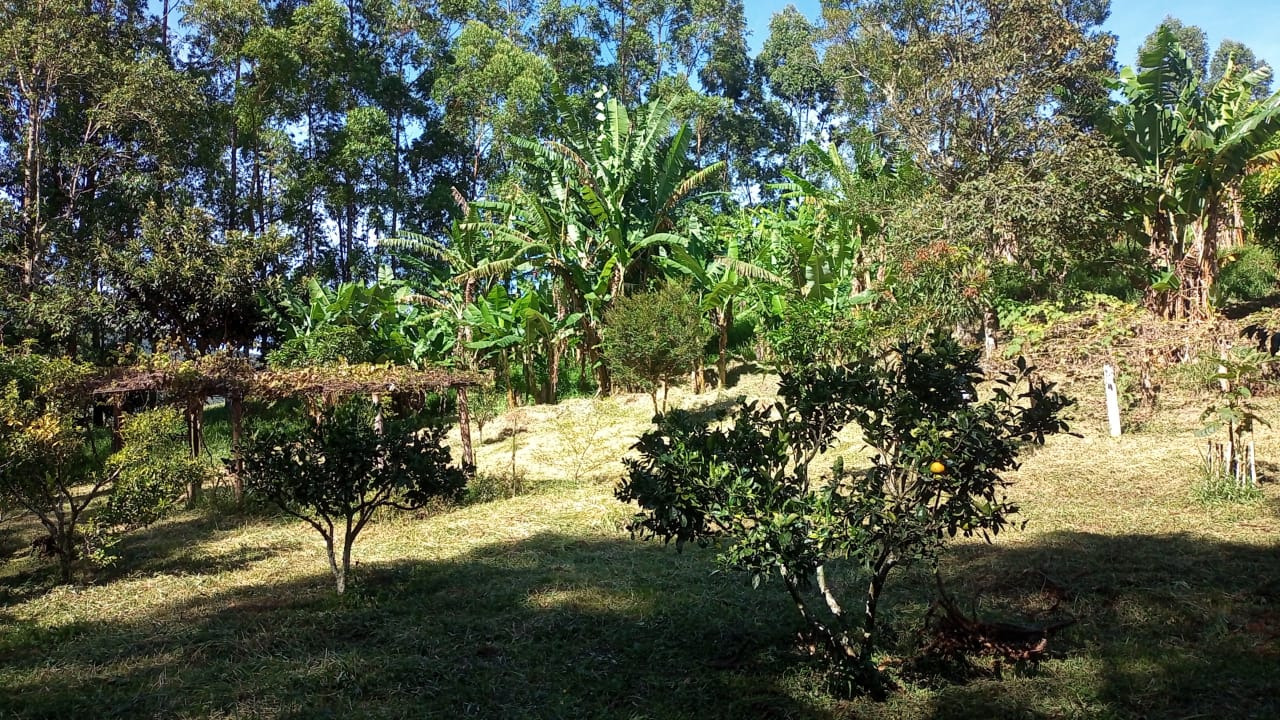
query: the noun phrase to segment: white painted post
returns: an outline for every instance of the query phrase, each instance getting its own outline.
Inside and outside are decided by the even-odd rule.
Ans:
[[[1118,402],[1118,393],[1115,378],[1115,372],[1113,366],[1105,363],[1103,370],[1109,428],[1111,437],[1117,437],[1121,435],[1120,412]]]

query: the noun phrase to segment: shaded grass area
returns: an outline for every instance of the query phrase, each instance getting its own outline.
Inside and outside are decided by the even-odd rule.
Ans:
[[[299,523],[270,517],[188,512],[124,540],[120,561],[77,588],[57,587],[39,559],[19,556],[0,566],[0,717],[277,718],[371,717],[584,718],[1280,718],[1280,493],[1269,483],[1264,501],[1253,506],[1203,507],[1191,500],[1191,464],[1198,443],[1178,416],[1163,417],[1161,431],[1106,438],[1083,407],[1082,438],[1055,438],[1017,473],[1013,495],[1023,506],[1028,529],[1001,535],[995,544],[958,542],[943,562],[956,601],[985,618],[1026,622],[1071,615],[1078,622],[1054,638],[1052,657],[1036,667],[1006,667],[998,678],[989,662],[913,676],[885,703],[829,695],[823,672],[798,643],[799,623],[778,582],[753,591],[744,576],[716,571],[712,550],[633,542],[622,528],[630,511],[610,498],[618,453],[647,422],[646,400],[616,399],[602,417],[579,424],[585,405],[523,410],[514,434],[518,465],[531,474],[527,495],[424,515],[387,514],[365,532],[356,548],[355,585],[344,598],[334,596],[317,536]],[[885,603],[885,660],[894,667],[920,645],[931,583],[922,571],[895,576]],[[510,460],[510,437],[481,449],[481,470],[498,474]],[[20,547],[21,526],[0,526],[0,543],[6,551]],[[1280,438],[1268,433],[1259,438],[1259,457],[1280,457]],[[858,578],[844,568],[837,582],[851,588]]]

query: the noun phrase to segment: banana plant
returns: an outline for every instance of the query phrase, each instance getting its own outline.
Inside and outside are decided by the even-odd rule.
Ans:
[[[605,309],[631,285],[640,285],[669,266],[672,258],[686,256],[687,237],[677,232],[679,205],[725,169],[722,162],[696,169],[689,160],[690,130],[681,125],[672,136],[673,115],[670,103],[658,101],[642,106],[634,120],[616,98],[605,98],[603,90],[596,95],[595,124],[580,124],[565,99],[561,98],[563,136],[545,141],[517,140],[513,144],[524,152],[524,183],[508,200],[473,203],[490,214],[488,219],[474,223],[474,227],[507,240],[516,252],[473,269],[466,277],[495,276],[523,268],[552,277],[559,284],[566,310],[579,316],[584,348],[597,369],[597,381],[602,391],[608,392],[611,378],[599,352],[600,328]]]
[[[898,170],[891,156],[869,141],[851,143],[852,165],[834,142],[824,148],[811,141],[802,148],[815,179],[806,178],[791,170],[781,171],[787,181],[772,185],[793,208],[775,227],[782,234],[783,246],[789,253],[793,284],[805,299],[838,305],[867,291],[871,285],[870,264],[872,260],[884,261],[883,225],[879,211],[889,200],[897,184]]]
[[[1148,287],[1147,306],[1168,318],[1207,317],[1213,313],[1213,287],[1219,276],[1225,249],[1238,242],[1226,218],[1235,211],[1241,179],[1252,169],[1280,161],[1280,152],[1269,144],[1280,129],[1280,91],[1258,102],[1254,91],[1271,75],[1268,67],[1248,71],[1230,62],[1222,79],[1210,87],[1204,84],[1174,35],[1166,28],[1161,28],[1149,49],[1140,55],[1138,67],[1126,67],[1110,86],[1122,99],[1099,123],[1120,152],[1134,162],[1133,178],[1142,191],[1131,209],[1137,236],[1146,243],[1154,267],[1169,276],[1166,281]]]
[[[313,278],[306,282],[306,298],[290,295],[275,303],[265,302],[263,307],[278,329],[282,340],[308,336],[325,326],[340,326],[358,328],[370,347],[371,360],[381,362],[407,362],[412,355],[415,343],[410,333],[415,323],[405,321],[409,313],[405,301],[408,291],[399,286],[384,273],[379,281],[369,285],[359,282],[342,283],[330,289]]]
[[[694,280],[701,293],[700,306],[703,313],[709,316],[717,333],[717,373],[718,387],[723,388],[727,385],[727,370],[729,335],[736,320],[735,306],[749,290],[758,285],[765,285],[768,289],[756,298],[775,296],[788,282],[759,263],[757,258],[746,259],[747,252],[743,249],[741,238],[751,232],[753,225],[752,213],[743,212],[720,221],[709,233],[715,237],[716,245],[724,248],[724,253],[714,255],[703,265],[689,256],[680,257],[679,264]]]

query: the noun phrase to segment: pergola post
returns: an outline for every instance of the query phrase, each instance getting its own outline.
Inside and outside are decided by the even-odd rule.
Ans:
[[[122,432],[122,399],[118,396],[111,398],[112,416],[112,451],[117,452],[125,447]]]
[[[242,431],[243,421],[243,397],[237,392],[228,394],[227,399],[231,429],[231,448],[232,458],[231,477],[234,499],[238,506],[242,504],[244,492],[243,475]]]
[[[203,398],[197,395],[188,396],[186,407],[186,419],[189,441],[191,459],[198,459],[203,447],[203,426],[204,404]],[[188,485],[187,494],[188,505],[193,505],[198,499],[202,490],[200,480],[194,480]]]

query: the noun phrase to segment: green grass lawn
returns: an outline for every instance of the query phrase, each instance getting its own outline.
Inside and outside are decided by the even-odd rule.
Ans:
[[[745,576],[717,571],[712,551],[632,541],[622,529],[630,511],[611,498],[620,456],[648,420],[648,397],[521,409],[486,428],[479,469],[491,478],[508,472],[514,450],[522,494],[422,515],[389,514],[367,530],[356,547],[355,585],[345,597],[334,596],[319,537],[301,523],[262,515],[189,511],[124,540],[119,562],[74,587],[55,586],[48,562],[29,556],[26,546],[36,531],[20,520],[0,526],[0,648],[0,717],[281,718],[838,718],[1280,718],[1280,484],[1271,481],[1258,505],[1203,507],[1191,499],[1198,400],[1168,407],[1145,431],[1114,440],[1102,434],[1101,409],[1092,398],[1078,409],[1081,438],[1059,437],[1026,461],[1014,490],[1028,526],[1000,536],[995,544],[957,543],[943,561],[959,603],[987,618],[1031,620],[1071,616],[1079,621],[1054,638],[1052,658],[1033,668],[1006,667],[998,678],[982,661],[968,672],[912,678],[886,702],[835,699],[796,635],[802,626],[777,582],[753,591]],[[886,661],[908,656],[919,643],[930,584],[922,572],[896,576],[886,598]],[[1258,446],[1259,459],[1280,459],[1280,433],[1266,431]],[[750,377],[735,393],[767,394],[767,382]],[[716,397],[675,397],[689,406],[715,402]]]

